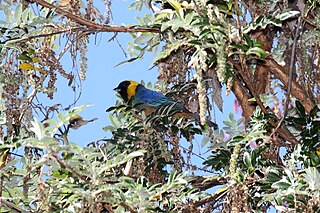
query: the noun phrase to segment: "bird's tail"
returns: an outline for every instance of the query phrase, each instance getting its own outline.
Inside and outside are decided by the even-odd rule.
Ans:
[[[186,117],[188,119],[193,119],[198,122],[200,122],[200,118],[199,114],[190,112],[189,110],[184,107],[181,103],[177,102],[175,102],[174,104],[173,102],[172,108],[178,111],[173,114],[173,117]],[[206,123],[209,127],[213,127],[214,129],[218,129],[218,125],[215,123],[209,120],[207,120]]]

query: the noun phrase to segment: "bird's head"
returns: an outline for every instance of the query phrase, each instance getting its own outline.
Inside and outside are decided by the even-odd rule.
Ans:
[[[127,102],[136,94],[136,89],[139,84],[139,83],[134,81],[128,80],[124,80],[126,81],[122,81],[114,90],[118,92],[124,101]]]

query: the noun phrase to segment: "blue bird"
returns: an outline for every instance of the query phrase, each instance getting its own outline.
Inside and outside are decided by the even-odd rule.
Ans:
[[[171,98],[164,95],[156,91],[145,88],[143,85],[137,82],[129,80],[125,80],[120,83],[114,90],[118,92],[124,101],[128,103],[130,100],[135,107],[139,110],[142,110],[148,115],[152,113],[161,107],[172,106],[171,110],[174,112],[173,117],[184,117],[198,121],[200,120],[199,114],[193,113],[188,110],[182,103],[176,101]],[[207,121],[207,124],[217,130],[218,125],[210,121]]]

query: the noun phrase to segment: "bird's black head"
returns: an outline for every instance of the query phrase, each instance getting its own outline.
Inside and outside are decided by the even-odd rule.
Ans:
[[[130,81],[126,80],[124,81],[123,81],[115,88],[114,89],[115,91],[119,93],[122,98],[125,102],[128,102],[128,91],[127,93],[129,85],[131,84]]]
[[[135,96],[137,88],[140,84],[137,82],[129,80],[124,80],[126,81],[122,81],[116,88],[113,89],[119,93],[124,101],[127,102],[134,96]]]

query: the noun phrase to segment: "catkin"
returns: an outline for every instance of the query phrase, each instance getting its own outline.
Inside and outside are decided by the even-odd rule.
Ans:
[[[205,84],[204,86],[202,79],[203,81],[202,70],[198,68],[196,76],[197,82],[197,89],[199,96],[198,95],[200,111],[199,114],[200,118],[200,122],[203,126],[206,122],[206,118],[207,104],[207,99],[206,95]]]

